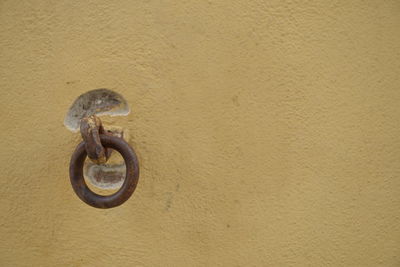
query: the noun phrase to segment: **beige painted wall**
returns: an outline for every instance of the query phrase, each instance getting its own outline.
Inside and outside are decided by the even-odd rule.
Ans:
[[[0,175],[0,266],[400,266],[400,1],[244,1],[155,1],[32,1],[0,0],[0,88],[1,92]],[[132,198],[121,207],[108,210],[94,209],[81,202],[73,192],[68,177],[69,158],[81,137],[66,130],[62,123],[68,107],[78,95],[88,90],[103,87],[122,93],[132,105],[132,115],[114,121],[128,128],[141,162],[140,183]]]

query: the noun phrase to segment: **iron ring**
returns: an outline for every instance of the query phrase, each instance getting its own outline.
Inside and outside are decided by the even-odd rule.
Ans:
[[[139,176],[139,166],[137,157],[134,151],[127,142],[120,138],[102,134],[100,137],[101,143],[104,147],[113,149],[119,152],[125,161],[126,169],[126,174],[125,179],[120,189],[112,195],[103,196],[95,193],[89,189],[84,179],[83,172],[83,167],[87,154],[84,141],[78,145],[71,158],[69,171],[71,184],[75,192],[82,201],[93,207],[105,209],[115,207],[120,205],[130,198],[134,191],[137,185]]]

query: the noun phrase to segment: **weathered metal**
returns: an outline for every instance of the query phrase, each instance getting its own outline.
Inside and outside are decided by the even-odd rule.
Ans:
[[[86,117],[81,120],[80,129],[81,135],[85,143],[86,152],[88,156],[91,161],[97,164],[101,164],[106,162],[108,153],[101,143],[100,138],[100,134],[104,134],[104,129],[102,125],[101,120],[97,116],[93,115],[92,116]]]
[[[83,141],[78,145],[71,158],[69,171],[70,175],[70,179],[73,189],[80,199],[89,205],[98,208],[103,208],[103,209],[115,207],[120,205],[130,198],[137,185],[139,176],[139,166],[137,157],[133,149],[129,145],[128,143],[121,138],[100,134],[99,138],[101,145],[107,148],[111,148],[119,152],[122,156],[125,162],[126,168],[126,176],[124,182],[119,190],[115,193],[107,196],[99,195],[90,190],[85,182],[83,174],[83,167],[87,154],[85,141]]]

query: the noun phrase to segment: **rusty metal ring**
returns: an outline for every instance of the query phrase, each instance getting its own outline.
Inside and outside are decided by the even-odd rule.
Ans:
[[[73,189],[80,199],[89,205],[98,208],[110,208],[118,206],[125,202],[132,194],[137,186],[139,175],[139,164],[135,153],[128,143],[121,138],[105,135],[100,135],[100,139],[103,146],[107,148],[111,148],[119,152],[122,156],[125,162],[126,168],[126,175],[123,184],[119,190],[113,194],[105,196],[97,194],[90,190],[85,182],[83,174],[83,167],[87,154],[84,141],[78,145],[71,158],[69,171],[70,175],[70,179]]]

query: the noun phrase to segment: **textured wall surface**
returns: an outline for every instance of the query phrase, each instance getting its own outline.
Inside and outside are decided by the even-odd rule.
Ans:
[[[157,1],[28,1],[0,0],[0,69],[1,111],[0,156],[0,266],[400,266],[400,1],[285,1],[279,0],[231,1]],[[132,113],[127,117],[115,119],[115,123],[128,128],[141,162],[141,175],[138,187],[132,198],[121,207],[104,211],[92,208],[79,200],[70,187],[68,172],[69,159],[80,138],[63,127],[63,119],[72,101],[83,92],[97,88],[108,88],[123,94],[131,105]]]

